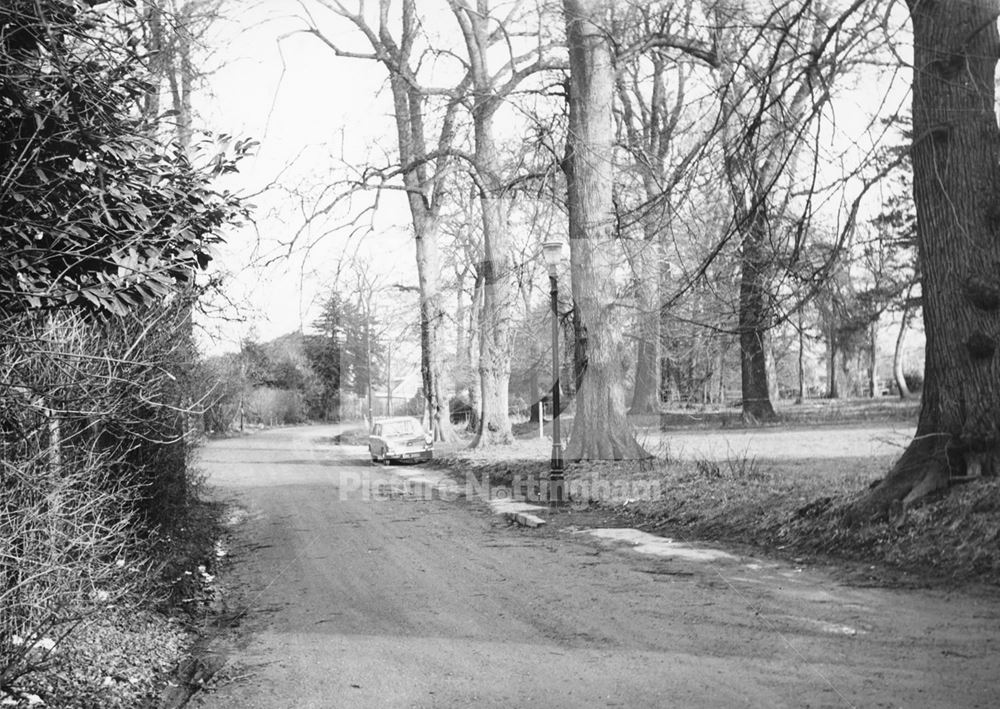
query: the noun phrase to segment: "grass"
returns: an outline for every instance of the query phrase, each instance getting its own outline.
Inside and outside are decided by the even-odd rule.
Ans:
[[[883,476],[895,460],[893,455],[828,458],[759,459],[746,451],[722,448],[720,455],[681,460],[671,456],[668,437],[651,461],[592,462],[567,465],[567,481],[574,499],[562,523],[584,524],[590,511],[595,524],[630,526],[671,537],[749,547],[750,553],[763,553],[835,564],[846,571],[854,582],[896,584],[972,584],[1000,585],[1000,479],[983,479],[953,488],[949,494],[934,497],[911,509],[902,523],[887,521],[849,528],[842,519],[843,508]],[[466,475],[489,476],[493,486],[508,484],[516,477],[543,476],[548,468],[549,440],[535,438],[518,440],[512,447],[473,451],[457,446],[435,462],[459,479]],[[873,411],[829,413],[830,436],[847,435],[837,424],[908,419],[886,417],[883,406]],[[549,523],[560,525],[560,513],[555,514]]]
[[[919,400],[902,400],[888,397],[877,399],[807,399],[800,404],[787,400],[776,402],[775,407],[779,419],[777,423],[765,425],[769,427],[781,427],[851,423],[904,422],[915,422],[919,407]],[[702,428],[740,428],[745,427],[739,407],[713,407],[676,408],[665,411],[658,416],[634,417],[633,424],[639,426],[657,426],[662,430]]]

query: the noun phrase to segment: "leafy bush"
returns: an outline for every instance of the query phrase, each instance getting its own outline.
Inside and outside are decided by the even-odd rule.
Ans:
[[[136,27],[112,23],[110,14],[72,0],[9,0],[0,11],[0,83],[3,87],[0,114],[0,312],[10,313],[70,306],[122,315],[139,305],[167,298],[173,291],[193,285],[194,275],[212,260],[212,245],[222,240],[217,230],[240,210],[236,198],[212,189],[213,178],[235,168],[231,159],[212,154],[205,169],[194,168],[183,150],[163,145],[148,118],[135,105],[149,90],[141,64],[126,44]],[[233,147],[242,156],[252,145],[243,141]]]

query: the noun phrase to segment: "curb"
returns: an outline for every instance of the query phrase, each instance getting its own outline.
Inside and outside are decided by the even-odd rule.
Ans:
[[[546,524],[546,521],[535,515],[523,512],[501,512],[502,516],[506,519],[525,527],[536,528]]]
[[[503,516],[507,520],[526,527],[535,528],[547,524],[545,520],[532,512],[544,510],[547,508],[536,505],[513,501],[506,499],[495,499],[487,501],[494,514]]]

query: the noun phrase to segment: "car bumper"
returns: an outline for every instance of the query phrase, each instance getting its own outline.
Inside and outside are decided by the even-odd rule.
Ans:
[[[386,459],[389,460],[401,461],[408,460],[431,460],[433,456],[433,450],[421,450],[419,451],[405,451],[386,453]]]

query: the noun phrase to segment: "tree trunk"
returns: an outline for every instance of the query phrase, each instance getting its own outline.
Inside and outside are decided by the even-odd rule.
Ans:
[[[628,412],[633,415],[653,413],[659,410],[659,379],[658,375],[659,365],[659,353],[654,341],[649,337],[650,333],[647,331],[642,333],[637,348],[636,370],[632,400]]]
[[[612,272],[619,249],[612,236],[612,179],[613,151],[612,104],[614,74],[607,28],[611,27],[609,0],[563,0],[570,60],[570,100],[569,133],[573,137],[568,148],[568,203],[573,295],[583,334],[587,337],[587,366],[576,397],[576,414],[567,454],[568,460],[630,459],[648,456],[632,434],[626,417],[624,378],[624,351]]]
[[[917,218],[917,237],[926,339],[924,389],[915,437],[883,482],[855,504],[850,518],[858,520],[879,516],[899,503],[902,510],[931,491],[947,487],[953,478],[1000,473],[1000,363],[995,342],[1000,330],[1000,223],[996,205],[1000,182],[1000,137],[995,110],[995,71],[1000,49],[996,0],[973,0],[951,3],[910,0],[909,4],[914,36],[913,137],[914,196]]]
[[[868,388],[870,398],[878,398],[881,393],[879,382],[877,367],[878,357],[878,345],[877,340],[878,330],[877,319],[871,323],[869,336],[870,342],[868,376]]]
[[[638,286],[639,336],[636,359],[636,371],[632,399],[629,414],[645,414],[658,412],[660,407],[660,391],[661,327],[662,317],[660,311],[660,258],[658,238],[658,230],[652,225],[647,225],[643,246],[636,260],[640,271]]]
[[[483,232],[484,260],[481,267],[484,289],[483,307],[480,316],[480,338],[479,371],[481,390],[481,415],[472,448],[512,443],[513,437],[509,415],[509,390],[512,338],[510,323],[514,290],[508,217],[502,201],[503,183],[496,171],[500,163],[494,137],[494,115],[501,104],[488,63],[487,49],[490,43],[490,19],[486,4],[480,1],[475,12],[458,1],[449,2],[465,40],[473,86],[472,113],[474,140],[474,156]]]
[[[470,384],[470,416],[468,421],[467,430],[474,432],[479,430],[479,423],[481,411],[481,379],[478,375],[479,343],[481,332],[479,325],[483,304],[483,275],[477,267],[470,306],[468,310],[467,343],[465,361],[469,363],[468,370],[472,375],[469,380]]]
[[[837,374],[836,357],[837,351],[835,330],[832,323],[828,330],[828,338],[827,343],[828,347],[827,368],[828,381],[827,392],[827,398],[832,399],[839,398],[838,379]]]
[[[383,64],[388,72],[397,140],[399,171],[408,203],[415,241],[420,307],[421,367],[426,420],[436,440],[448,440],[451,436],[448,398],[443,386],[443,370],[440,331],[446,321],[439,284],[440,270],[438,247],[441,207],[446,197],[448,185],[444,178],[456,129],[455,122],[460,103],[455,97],[446,104],[434,152],[428,149],[424,113],[428,95],[415,81],[412,53],[421,29],[415,0],[403,0],[398,5],[400,13],[398,24],[391,16],[391,0],[379,0],[377,27],[370,26],[365,12],[353,14],[338,6],[328,6],[333,12],[353,24],[373,49],[370,57]],[[318,27],[312,26],[309,30],[339,54],[339,46]]]
[[[484,283],[483,308],[480,317],[479,371],[481,387],[481,415],[473,447],[512,443],[513,437],[509,415],[509,385],[511,366],[511,337],[510,320],[512,307],[510,278],[509,237],[505,216],[498,198],[484,196],[481,201],[483,215],[485,260],[483,264]]]
[[[900,399],[906,400],[912,396],[905,379],[903,353],[903,349],[906,333],[909,325],[910,309],[908,306],[904,305],[898,334],[896,340],[893,358],[893,374],[897,387]]]
[[[741,252],[741,272],[738,323],[741,354],[740,359],[742,402],[742,413],[745,423],[755,423],[772,421],[777,418],[770,399],[767,358],[767,339],[770,319],[766,281],[766,264],[762,256],[765,233],[764,215],[759,212],[764,208],[759,205],[748,218],[749,226],[745,231]]]
[[[769,335],[767,339],[766,358],[766,369],[768,377],[768,389],[769,397],[772,403],[781,400],[780,383],[778,376],[777,361],[774,350],[774,338]]]
[[[194,70],[192,54],[192,48],[191,25],[195,8],[194,3],[186,2],[180,13],[184,23],[178,28],[176,40],[178,67],[177,85],[174,89],[174,109],[176,113],[176,132],[178,144],[186,152],[190,151],[193,133],[192,88],[194,77]]]
[[[146,43],[149,53],[148,65],[150,74],[153,79],[149,83],[149,89],[144,98],[143,114],[146,120],[152,123],[159,120],[161,102],[160,100],[161,82],[164,71],[166,56],[163,21],[163,12],[158,2],[146,2],[145,19],[147,31]]]
[[[455,315],[456,335],[455,359],[458,371],[464,374],[467,369],[471,368],[471,364],[466,360],[466,352],[467,348],[465,327],[466,309],[464,286],[466,271],[457,274]]]
[[[437,238],[437,221],[429,218],[419,218],[414,220],[417,227],[415,240],[418,281],[421,296],[420,303],[421,367],[425,404],[425,416],[436,441],[448,441],[451,436],[451,429],[448,398],[442,390],[443,367],[441,360],[440,330],[446,318],[442,306],[438,280],[440,271]]]
[[[407,167],[402,176],[404,183],[414,231],[420,306],[421,367],[426,421],[436,441],[446,441],[452,438],[448,398],[442,387],[443,371],[440,331],[446,321],[439,284],[440,264],[438,243],[440,223],[439,213],[441,198],[439,181],[431,176],[426,162],[421,160],[428,154],[425,143],[423,113],[425,96],[404,77],[399,68],[390,68],[390,86],[392,93],[400,163]],[[446,118],[439,143],[449,144],[449,114]],[[404,16],[412,18],[415,8],[412,0],[403,3]],[[403,25],[412,28],[412,19],[406,19]]]
[[[801,307],[798,313],[797,332],[798,346],[797,359],[798,392],[795,404],[801,404],[804,402],[805,392],[804,351],[805,347],[804,340],[803,317]]]
[[[661,295],[666,290],[669,276],[669,266],[663,258],[666,227],[663,216],[669,213],[669,207],[659,210],[649,210],[642,216],[643,240],[639,252],[632,258],[637,265],[637,301],[639,320],[639,341],[636,357],[636,370],[633,393],[629,414],[659,413],[663,394],[663,334],[666,315],[663,311]],[[643,177],[644,191],[647,201],[652,202],[662,197],[658,184],[647,168]],[[662,169],[662,162],[657,151],[647,151],[653,153],[654,169]],[[657,140],[665,141],[669,139],[661,134]]]

